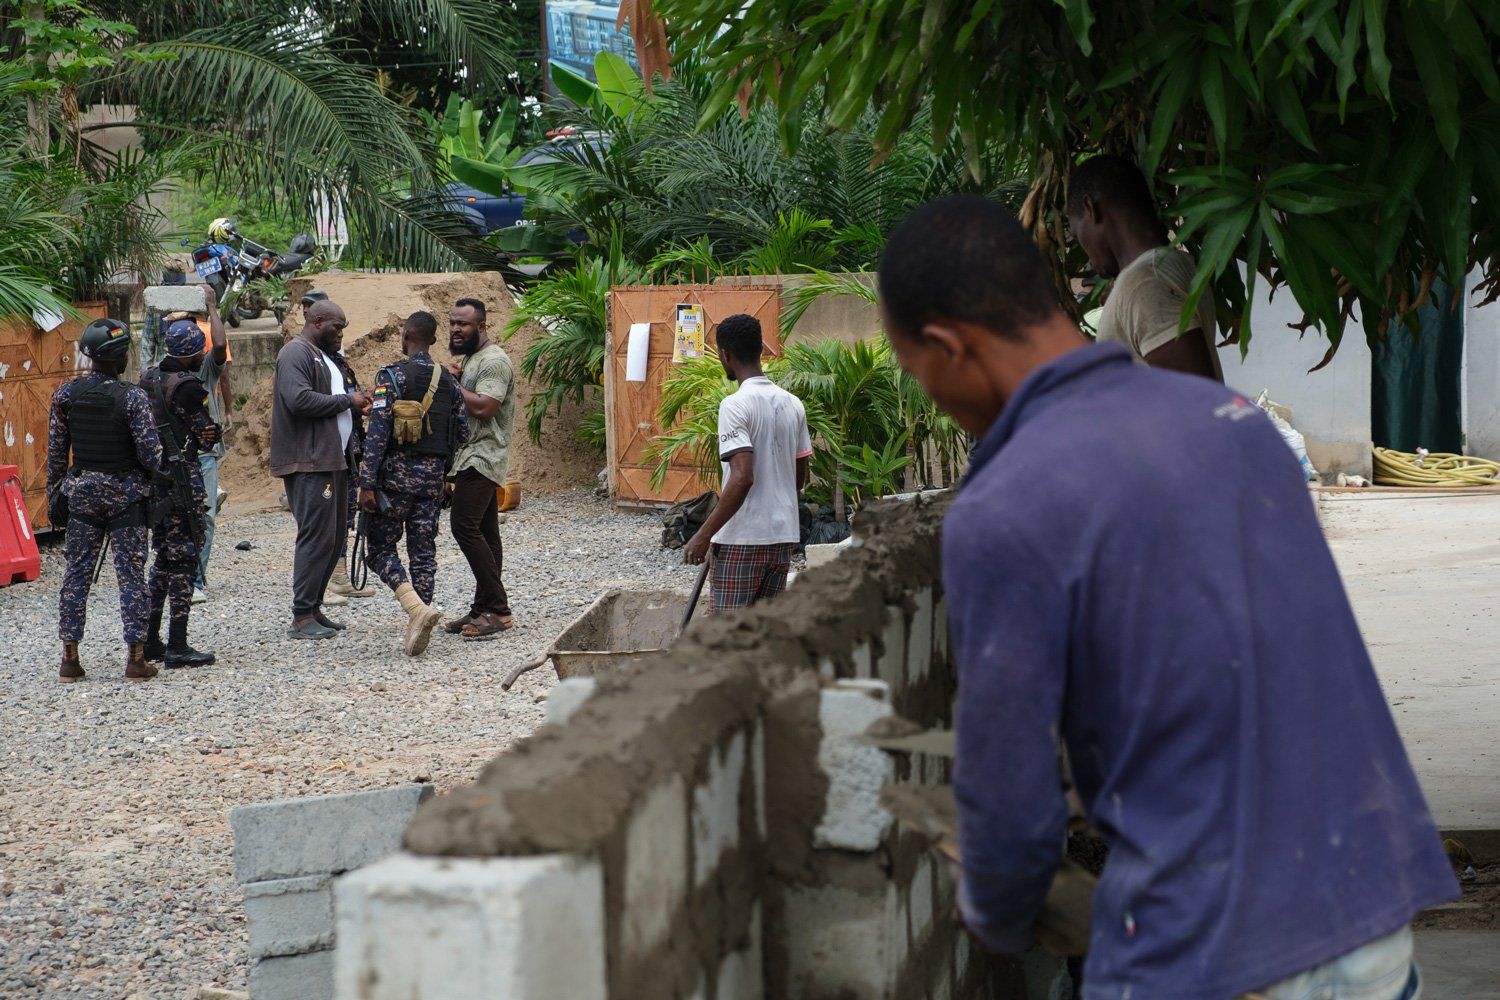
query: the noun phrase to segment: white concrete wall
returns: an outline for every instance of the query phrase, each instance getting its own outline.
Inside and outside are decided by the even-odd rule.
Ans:
[[[1273,400],[1293,409],[1293,424],[1305,437],[1310,458],[1327,484],[1340,472],[1370,476],[1371,461],[1371,353],[1358,317],[1350,319],[1337,354],[1327,368],[1308,374],[1326,355],[1328,339],[1312,328],[1302,335],[1286,325],[1300,320],[1302,313],[1289,289],[1282,286],[1270,300],[1265,281],[1259,281],[1252,312],[1252,335],[1247,358],[1241,359],[1238,345],[1221,348],[1220,357],[1226,383],[1251,399],[1267,388]]]
[[[1489,458],[1500,458],[1500,301],[1482,308],[1475,305],[1478,300],[1472,293],[1479,280],[1478,274],[1470,274],[1467,284],[1468,292],[1465,298],[1465,339],[1463,397],[1463,418],[1466,453]]]

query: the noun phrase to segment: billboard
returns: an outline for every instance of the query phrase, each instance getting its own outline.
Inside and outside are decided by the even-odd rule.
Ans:
[[[543,7],[547,57],[590,80],[595,80],[594,57],[599,51],[609,51],[621,56],[639,73],[639,67],[635,47],[628,28],[617,28],[620,9],[619,0],[544,0]]]

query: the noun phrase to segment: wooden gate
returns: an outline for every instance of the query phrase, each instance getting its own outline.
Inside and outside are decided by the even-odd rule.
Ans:
[[[85,323],[105,315],[104,303],[90,303],[77,306],[84,319],[69,319],[51,332],[44,332],[27,317],[0,316],[0,465],[18,465],[28,512],[35,530],[43,530],[50,526],[46,510],[46,456],[50,399],[57,387],[89,367],[89,361],[74,350]]]
[[[672,369],[676,308],[679,303],[702,305],[707,328],[706,343],[715,346],[717,322],[728,316],[743,313],[755,316],[761,323],[766,355],[781,355],[779,328],[781,285],[707,285],[615,286],[611,292],[604,378],[609,483],[612,496],[621,503],[671,503],[719,487],[717,480],[705,482],[686,453],[675,457],[659,490],[651,486],[653,465],[646,460],[645,452],[662,430],[658,420],[664,382]],[[625,381],[630,327],[636,323],[651,324],[646,381]]]

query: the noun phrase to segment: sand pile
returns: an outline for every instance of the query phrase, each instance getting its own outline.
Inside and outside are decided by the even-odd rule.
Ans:
[[[441,274],[330,272],[288,283],[294,302],[309,286],[323,289],[343,308],[350,322],[344,336],[344,351],[363,386],[370,386],[378,369],[401,358],[400,328],[407,314],[423,308],[434,313],[439,319],[439,343],[434,355],[441,363],[450,360],[446,345],[446,316],[456,298],[473,297],[486,302],[491,333],[498,338],[512,314],[512,297],[497,272],[439,273]],[[541,448],[528,438],[524,425],[526,405],[536,389],[519,373],[524,353],[544,330],[530,323],[502,344],[517,370],[516,423],[509,474],[522,484],[523,495],[538,495],[595,485],[605,457],[576,439],[579,411],[575,406],[545,423]],[[220,483],[238,503],[274,503],[282,485],[268,473],[269,431],[272,391],[270,378],[253,389],[243,407],[236,412],[229,453],[221,464]],[[302,325],[301,310],[295,307],[283,326],[283,339],[290,339]]]

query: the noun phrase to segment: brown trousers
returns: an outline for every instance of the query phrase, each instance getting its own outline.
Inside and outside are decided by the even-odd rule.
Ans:
[[[451,500],[451,531],[470,566],[476,584],[469,614],[474,615],[489,612],[504,615],[511,615],[508,597],[502,581],[503,553],[498,520],[497,484],[472,469],[465,469],[454,476],[454,490]]]

